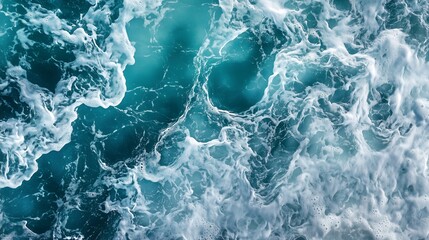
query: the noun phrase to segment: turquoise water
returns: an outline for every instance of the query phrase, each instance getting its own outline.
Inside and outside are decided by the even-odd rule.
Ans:
[[[429,172],[428,168],[429,84],[429,2],[422,0],[343,0],[321,1],[257,0],[185,0],[173,1],[151,0],[0,0],[0,238],[5,239],[376,239],[429,239]]]

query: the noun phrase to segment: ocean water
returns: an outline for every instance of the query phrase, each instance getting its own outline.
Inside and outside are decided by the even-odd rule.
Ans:
[[[0,0],[0,239],[308,239],[429,239],[429,2],[424,0],[73,0]]]

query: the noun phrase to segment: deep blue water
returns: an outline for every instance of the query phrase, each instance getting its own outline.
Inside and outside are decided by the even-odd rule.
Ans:
[[[429,239],[429,2],[424,0],[178,0],[0,0],[0,239],[382,239]]]

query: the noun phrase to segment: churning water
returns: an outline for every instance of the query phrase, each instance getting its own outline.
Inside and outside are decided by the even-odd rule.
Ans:
[[[429,239],[429,2],[424,0],[92,0],[0,0],[0,238],[6,239],[323,239]]]

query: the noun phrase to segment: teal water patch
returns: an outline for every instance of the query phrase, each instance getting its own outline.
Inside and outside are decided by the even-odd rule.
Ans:
[[[273,50],[273,46],[268,46],[273,44],[274,39],[267,39],[267,36],[257,36],[249,30],[240,35],[233,41],[226,45],[223,50],[226,54],[226,60],[213,67],[209,80],[208,86],[210,95],[215,104],[221,108],[235,112],[240,112],[248,109],[261,99],[267,84],[267,80],[269,76],[268,72],[273,68],[273,59],[265,59],[266,54],[270,55]],[[262,44],[265,45],[266,50]]]

